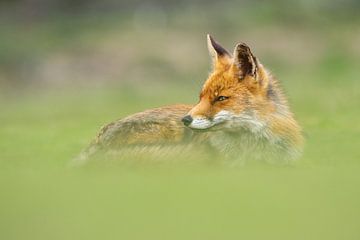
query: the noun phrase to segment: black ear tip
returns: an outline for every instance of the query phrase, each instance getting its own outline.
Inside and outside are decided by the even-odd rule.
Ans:
[[[212,45],[216,45],[217,44],[213,37],[209,34],[207,34],[207,37],[210,41]]]
[[[224,48],[217,42],[214,39],[210,34],[207,34],[208,42],[208,44],[212,44],[210,45],[212,46],[219,56],[223,56],[226,55],[230,56],[229,52]]]
[[[250,47],[245,43],[241,42],[242,43],[238,43],[236,46],[237,49],[239,50],[243,50],[250,51]]]

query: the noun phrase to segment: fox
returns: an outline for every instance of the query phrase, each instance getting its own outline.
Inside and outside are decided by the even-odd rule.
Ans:
[[[246,43],[237,43],[232,54],[223,47],[211,36],[207,33],[207,45],[212,64],[212,69],[199,94],[199,101],[193,105],[179,104],[146,110],[112,122],[102,127],[95,138],[76,160],[79,165],[87,162],[95,153],[102,152],[120,151],[126,149],[126,153],[140,152],[145,153],[154,151],[160,154],[165,151],[178,151],[181,155],[188,150],[197,151],[199,146],[206,146],[207,150],[227,162],[233,163],[238,162],[243,163],[250,160],[262,160],[266,162],[287,164],[295,162],[301,155],[304,142],[301,128],[295,119],[284,94],[275,77],[263,66]]]

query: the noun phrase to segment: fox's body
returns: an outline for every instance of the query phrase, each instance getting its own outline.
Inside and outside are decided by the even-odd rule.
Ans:
[[[144,111],[106,125],[100,132],[90,146],[79,159],[85,160],[90,155],[100,149],[108,150],[135,149],[150,149],[153,145],[160,153],[163,145],[168,150],[177,146],[196,146],[205,145],[211,148],[221,157],[229,161],[239,160],[242,162],[249,159],[262,159],[282,162],[288,162],[297,158],[301,151],[303,141],[300,128],[295,120],[281,91],[276,80],[259,62],[253,55],[246,44],[238,44],[235,48],[233,57],[208,35],[208,47],[213,60],[213,70],[203,87],[200,94],[200,100],[195,106],[183,105],[176,105]]]
[[[146,144],[155,144],[178,143],[185,141],[187,136],[191,135],[192,131],[184,126],[180,119],[193,107],[191,105],[177,105],[153,109],[138,113],[117,121],[111,123],[103,127],[95,140],[96,143],[111,148],[120,148],[125,145]]]

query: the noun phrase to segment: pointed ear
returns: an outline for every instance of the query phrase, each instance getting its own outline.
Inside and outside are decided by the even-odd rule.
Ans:
[[[249,75],[253,77],[256,81],[257,79],[259,65],[258,61],[254,55],[252,53],[249,47],[249,46],[244,43],[240,43],[238,44],[237,44],[234,50],[234,57],[233,66],[239,77],[239,79],[242,79]]]
[[[210,55],[212,59],[213,65],[215,68],[220,66],[222,65],[229,64],[231,59],[231,56],[229,52],[218,43],[208,34],[207,35],[207,45],[209,52]]]

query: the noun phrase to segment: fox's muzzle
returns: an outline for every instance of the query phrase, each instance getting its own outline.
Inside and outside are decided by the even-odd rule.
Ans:
[[[187,116],[183,117],[181,121],[182,121],[185,126],[188,126],[192,123],[193,119],[190,115],[185,115]]]

